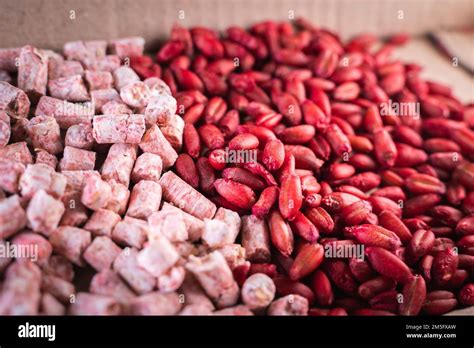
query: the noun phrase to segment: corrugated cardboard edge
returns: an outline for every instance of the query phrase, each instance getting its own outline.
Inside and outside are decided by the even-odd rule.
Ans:
[[[140,35],[147,40],[148,48],[155,48],[158,39],[166,38],[174,22],[186,26],[204,25],[221,30],[231,25],[249,26],[258,21],[269,19],[281,21],[303,16],[320,26],[332,29],[345,38],[361,32],[371,32],[381,35],[402,31],[414,34],[424,33],[442,28],[452,28],[472,25],[474,21],[474,8],[472,0],[300,0],[14,0],[0,0],[0,47],[10,47],[21,46],[27,43],[46,48],[61,49],[64,42],[73,40],[110,39],[127,36]]]

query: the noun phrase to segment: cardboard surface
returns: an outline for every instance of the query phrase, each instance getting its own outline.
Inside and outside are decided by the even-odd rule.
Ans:
[[[414,39],[406,45],[399,48],[395,51],[394,56],[405,62],[411,62],[420,64],[424,68],[422,74],[424,78],[443,83],[453,88],[454,94],[464,103],[474,102],[474,76],[462,67],[458,65],[453,65],[452,61],[433,46],[429,40],[425,39]],[[464,48],[465,51],[474,50],[474,42],[472,41],[459,46],[460,48]]]
[[[150,49],[157,44],[157,39],[166,37],[172,25],[177,22],[185,26],[204,25],[220,29],[233,25],[249,26],[257,21],[268,19],[279,20],[288,20],[290,16],[303,16],[320,26],[336,30],[344,38],[362,32],[372,32],[381,35],[402,31],[414,34],[424,33],[441,28],[465,27],[474,24],[474,1],[470,0],[0,0],[0,47],[10,47],[19,46],[29,43],[46,48],[61,49],[64,42],[73,40],[108,39],[126,36],[139,35],[145,38]]]

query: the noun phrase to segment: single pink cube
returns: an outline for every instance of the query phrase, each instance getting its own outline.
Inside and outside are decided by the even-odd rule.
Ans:
[[[36,191],[29,204],[27,210],[27,217],[28,225],[33,231],[42,233],[47,236],[50,236],[57,227],[65,210],[63,203],[52,196],[47,194],[43,189]]]
[[[76,148],[70,146],[66,146],[63,153],[63,157],[60,161],[59,166],[61,171],[76,171],[81,170],[85,171],[89,170],[93,170],[95,165],[96,153],[92,151],[85,150]]]
[[[69,311],[69,315],[115,315],[119,315],[121,312],[121,306],[113,297],[94,294],[82,292],[76,294],[74,302],[70,304]]]
[[[162,210],[153,213],[148,217],[148,221],[150,228],[148,238],[151,241],[158,237],[164,236],[172,242],[176,242],[185,241],[188,239],[188,232],[184,221],[184,217],[182,212],[178,210]]]
[[[147,293],[153,290],[156,284],[156,278],[149,273],[137,263],[138,250],[134,248],[126,248],[116,258],[113,265],[113,269],[127,282],[130,287],[138,293],[141,294]]]
[[[22,258],[29,258],[32,262],[36,262],[40,265],[46,264],[48,260],[52,253],[52,247],[48,240],[39,234],[30,232],[22,232],[14,236],[11,241],[11,245],[15,245],[19,250],[22,248],[28,252],[24,255],[17,256],[17,259]]]
[[[26,93],[21,89],[14,86],[9,83],[4,81],[0,81],[0,109],[6,112],[9,117],[16,119],[23,118],[27,118],[30,108],[30,101]]]
[[[131,178],[134,183],[137,183],[142,180],[148,180],[158,182],[161,176],[163,166],[161,156],[150,153],[143,153],[136,160],[131,174]]]
[[[176,151],[180,151],[182,146],[184,129],[185,124],[184,119],[177,115],[173,115],[169,120],[169,121],[166,125],[160,126],[160,130],[161,130],[164,136],[173,147]]]
[[[41,272],[38,266],[29,260],[23,261],[15,261],[7,268],[2,285],[2,290],[0,294],[0,315],[37,315],[38,313],[40,300]]]
[[[103,208],[105,208],[112,194],[111,188],[109,184],[96,175],[87,175],[85,179],[82,193],[81,198],[81,203],[88,208],[92,210],[97,210]]]
[[[126,216],[124,219],[116,224],[112,232],[112,237],[113,241],[120,245],[134,247],[141,250],[143,246],[146,241],[149,227],[147,222],[142,220]]]
[[[140,77],[136,74],[134,70],[129,67],[125,66],[120,66],[120,67],[113,71],[114,84],[115,88],[119,91],[125,86],[134,82],[140,81]]]
[[[121,279],[115,272],[110,269],[104,269],[95,274],[90,283],[89,289],[92,293],[100,295],[109,296],[115,298],[118,302],[125,303],[137,296]]]
[[[58,164],[58,160],[57,157],[42,149],[37,149],[36,152],[36,159],[35,164],[43,164],[48,166],[55,170]]]
[[[8,159],[0,157],[0,189],[10,193],[17,193],[19,189],[19,181],[21,177],[25,170],[25,166],[21,163]]]
[[[31,119],[27,127],[28,133],[34,147],[43,149],[47,151],[52,154],[57,154],[62,152],[63,148],[61,140],[60,130],[59,126],[54,117],[48,116],[36,116]]]
[[[145,78],[144,83],[149,87],[150,91],[153,96],[157,96],[163,94],[165,94],[172,95],[171,91],[169,87],[162,79],[155,77],[150,77],[146,79]]]
[[[90,91],[97,90],[108,89],[113,88],[113,78],[111,73],[107,71],[99,71],[85,70],[85,80],[88,86]]]
[[[145,153],[152,153],[158,155],[162,158],[163,164],[163,168],[167,169],[175,163],[178,156],[175,150],[164,136],[160,129],[157,125],[154,125],[146,131],[139,146]]]
[[[87,208],[79,202],[80,203],[74,203],[74,207],[72,209],[66,202],[65,204],[66,210],[62,217],[60,222],[60,226],[73,226],[78,227],[83,225],[88,219]],[[63,201],[64,203],[64,198]]]
[[[33,163],[33,158],[31,153],[28,147],[26,142],[18,142],[10,144],[3,148],[0,148],[0,158],[8,159],[14,161],[21,163],[25,165]]]
[[[89,41],[73,41],[65,43],[63,47],[63,51],[68,60],[77,60],[83,62],[100,58],[106,56],[107,42],[104,40],[93,40]]]
[[[156,277],[158,277],[164,274],[172,267],[176,264],[180,257],[173,245],[163,236],[163,237],[155,239],[148,244],[145,248],[138,253],[137,260],[139,265]]]
[[[122,184],[117,182],[114,180],[109,180],[108,182],[111,187],[111,193],[112,191],[111,197],[108,202],[105,208],[114,212],[121,215],[125,213],[128,202],[130,196],[130,192],[127,187]]]
[[[127,215],[132,217],[146,219],[154,212],[158,211],[160,206],[161,201],[162,191],[160,184],[153,181],[142,180],[133,187],[130,197],[129,206],[128,205]]]
[[[42,290],[51,294],[57,299],[61,302],[67,304],[75,293],[76,292],[75,287],[72,283],[65,280],[63,278],[52,275],[43,275],[42,280]]]
[[[109,180],[114,180],[128,187],[129,186],[131,173],[137,156],[137,146],[132,144],[113,144],[110,148],[107,156],[102,167],[101,173],[104,180],[111,181]]]
[[[41,265],[42,269],[45,274],[53,275],[59,277],[68,281],[72,282],[74,278],[74,270],[73,266],[71,262],[61,255],[52,255],[48,260],[47,264]]]
[[[246,252],[244,248],[239,244],[233,243],[235,244],[227,244],[215,250],[219,251],[223,255],[225,259],[231,270],[233,270],[239,266],[243,266],[249,262],[246,259]]]
[[[84,69],[82,65],[79,61],[67,60],[54,60],[50,58],[48,64],[48,80],[54,80],[58,78],[67,77],[78,75],[84,75]]]
[[[88,230],[95,236],[104,236],[111,237],[112,231],[115,226],[121,219],[120,215],[110,210],[104,209],[98,209],[92,214],[90,218],[84,226],[84,229]]]
[[[10,140],[11,132],[10,118],[6,112],[0,110],[0,148],[2,148],[6,146]]]
[[[193,242],[198,241],[201,237],[203,232],[204,226],[204,222],[192,215],[178,208],[171,204],[164,202],[161,211],[164,212],[174,212],[183,216],[184,221],[188,235],[188,239]]]
[[[88,124],[77,124],[69,127],[66,133],[65,140],[65,145],[68,146],[86,150],[91,150],[94,144],[94,142],[92,126]]]
[[[52,295],[48,293],[44,292],[42,295],[41,299],[40,308],[41,308],[40,313],[42,315],[61,316],[66,314],[66,307],[61,303]]]
[[[0,239],[6,239],[10,237],[22,229],[26,226],[27,218],[25,211],[20,203],[20,197],[17,195],[13,195],[0,201]]]
[[[55,172],[54,169],[44,164],[31,164],[27,166],[25,171],[21,177],[19,183],[20,192],[23,197],[30,198],[39,190],[43,190],[55,198],[59,199],[64,195],[67,183],[67,177],[60,173]]]
[[[102,115],[94,116],[93,121],[93,135],[96,142],[100,144],[111,143],[139,144],[145,131],[144,115],[131,115],[125,114],[123,115]]]
[[[85,250],[91,243],[91,236],[90,232],[80,228],[68,226],[60,226],[50,236],[50,240],[54,251],[63,256],[73,263],[81,267],[85,265],[82,255]]]
[[[234,242],[236,237],[226,223],[220,220],[214,219],[204,219],[204,229],[203,233],[202,238],[205,244],[211,248],[218,248]]]
[[[52,116],[55,118],[61,129],[66,129],[73,125],[82,123],[91,124],[94,111],[93,103],[84,103],[76,104],[63,100],[46,96],[42,96],[35,110],[35,116],[42,116],[40,115]]]
[[[63,77],[48,81],[48,88],[49,92],[52,97],[73,102],[82,102],[90,100],[90,96],[86,87],[83,79],[81,75],[73,75],[75,76]]]
[[[147,126],[151,126],[156,124],[160,126],[168,124],[170,119],[176,114],[177,108],[177,103],[175,98],[171,94],[165,93],[160,94],[152,92],[148,103],[146,107],[145,114],[145,118]]]
[[[270,236],[266,222],[262,219],[260,219],[253,215],[242,216],[242,237],[241,235],[242,245],[246,251],[246,259],[255,262],[270,262],[271,257],[270,240]]]
[[[46,94],[46,90],[48,74],[48,58],[43,55],[39,50],[31,46],[24,46],[21,50],[19,58],[18,75],[18,87],[23,90],[28,94],[36,97],[41,96]]]
[[[83,256],[84,260],[88,263],[95,269],[100,272],[102,270],[110,268],[113,263],[115,259],[121,252],[121,248],[116,245],[109,237],[103,236],[99,236],[94,239],[84,252]]]
[[[133,108],[141,108],[145,107],[148,103],[150,99],[150,91],[148,87],[143,81],[137,81],[126,85],[121,88],[120,94],[122,101],[128,105]]]
[[[164,274],[158,277],[157,282],[157,286],[160,292],[165,293],[173,292],[178,290],[184,282],[186,272],[183,266],[174,266]]]
[[[231,270],[222,254],[218,251],[214,251],[207,255],[200,257],[190,256],[185,266],[187,270],[191,272],[196,278],[207,294],[211,298],[218,308],[228,307],[236,304],[239,298],[239,287],[235,281]]]
[[[182,309],[182,304],[180,300],[180,296],[174,292],[165,294],[155,291],[135,298],[129,302],[129,309],[130,315],[176,315]]]

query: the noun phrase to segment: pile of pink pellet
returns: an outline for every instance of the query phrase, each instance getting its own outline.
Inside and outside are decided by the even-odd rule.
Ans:
[[[292,23],[260,22],[248,30],[232,26],[222,34],[200,26],[189,30],[176,25],[154,59],[144,54],[144,39],[136,37],[107,41],[80,41],[65,43],[62,54],[29,46],[0,50],[0,252],[0,315],[211,315],[437,315],[474,304],[474,162],[474,106],[461,103],[447,86],[421,78],[421,66],[392,59],[392,50],[409,39],[403,34],[383,40],[365,33],[344,44],[337,35],[300,19]]]

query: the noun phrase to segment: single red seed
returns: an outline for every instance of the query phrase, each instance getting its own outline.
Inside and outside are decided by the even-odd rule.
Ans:
[[[257,176],[247,170],[242,168],[235,167],[233,168],[227,168],[223,170],[221,174],[223,178],[232,180],[243,184],[248,186],[252,189],[256,191],[260,191],[266,188],[267,186],[265,182]]]
[[[268,214],[275,204],[278,198],[279,194],[279,188],[276,186],[269,186],[262,191],[258,200],[252,208],[252,214],[260,218],[262,218]]]
[[[196,188],[199,186],[199,178],[197,169],[193,160],[189,155],[182,153],[178,157],[175,163],[175,168],[178,175],[185,181],[193,187]]]
[[[430,315],[441,315],[446,313],[452,310],[456,307],[458,302],[455,296],[452,292],[441,290],[436,290],[438,291],[433,291],[427,294],[425,303],[422,308],[424,312]]]
[[[216,178],[214,169],[209,163],[208,159],[204,157],[200,157],[197,162],[196,165],[199,176],[199,186],[200,190],[208,194],[213,193],[214,189],[214,182]]]
[[[227,153],[222,149],[217,149],[212,151],[209,155],[208,160],[209,164],[216,170],[220,171],[224,169],[226,167],[227,161]]]
[[[278,210],[273,210],[269,216],[268,222],[270,233],[272,243],[275,247],[282,255],[286,256],[290,256],[293,250],[294,246],[294,238],[293,233],[289,225],[285,220]]]
[[[239,115],[238,111],[233,109],[234,110],[229,110],[222,118],[219,123],[219,127],[223,134],[226,138],[231,136],[235,134],[237,130],[237,128],[240,122]]]
[[[459,300],[463,305],[467,305],[470,306],[474,305],[474,283],[469,283],[471,284],[466,284],[461,290],[459,293]]]
[[[277,270],[276,265],[268,263],[255,263],[251,264],[250,269],[248,274],[249,276],[253,274],[260,273],[267,274],[270,278],[274,278],[277,274]]]
[[[318,158],[316,156],[312,150],[304,146],[300,145],[285,145],[284,149],[286,153],[294,155],[295,163],[296,167],[300,169],[308,169],[316,171],[322,166],[324,162]]]
[[[256,201],[256,197],[254,191],[249,187],[240,183],[227,179],[217,179],[214,183],[214,187],[219,194],[231,203],[241,208],[246,209],[250,209]]]
[[[395,288],[396,284],[395,280],[387,277],[382,276],[378,276],[364,282],[358,288],[358,295],[364,299],[370,299],[380,293],[391,290]]]
[[[300,209],[302,205],[302,194],[301,183],[300,178],[296,175],[290,175],[292,174],[286,176],[282,179],[280,192],[279,197],[279,208],[280,212],[285,219],[292,220]]]
[[[445,250],[441,251],[435,255],[433,262],[432,271],[432,276],[435,282],[440,285],[446,284],[450,280],[454,274],[458,266],[459,258],[457,252],[454,248],[448,248]]]
[[[319,232],[315,225],[302,213],[298,212],[295,216],[290,222],[290,225],[294,233],[310,243],[317,241],[319,237]]]
[[[275,179],[271,173],[265,169],[265,167],[261,164],[257,162],[245,162],[244,164],[244,168],[248,170],[252,173],[259,176],[264,179],[267,184],[267,185],[271,186],[272,185],[277,185],[277,183]]]
[[[199,135],[195,127],[191,124],[187,123],[184,128],[183,135],[183,141],[184,149],[188,155],[195,159],[199,158],[201,148]]]
[[[259,141],[257,137],[249,133],[243,133],[245,134],[240,134],[231,139],[229,143],[229,149],[232,150],[252,150],[257,148],[259,144]]]
[[[212,97],[208,102],[203,114],[205,122],[215,124],[219,122],[219,121],[224,115],[227,109],[227,105],[224,100],[220,97]]]
[[[357,292],[357,285],[356,281],[353,276],[347,263],[341,260],[331,259],[327,259],[324,264],[324,268],[328,276],[339,289],[348,294],[353,294]]]
[[[282,131],[279,135],[280,140],[286,144],[302,144],[306,143],[311,140],[314,136],[316,131],[314,127],[310,125],[300,125],[298,126],[289,127]]]
[[[292,265],[289,272],[289,277],[293,280],[297,280],[313,272],[322,263],[324,256],[324,248],[319,244],[305,244],[301,249],[296,256]]]
[[[377,275],[376,274],[367,261],[361,258],[351,258],[349,261],[349,265],[351,272],[354,276],[359,282],[365,282],[375,277]]]
[[[334,295],[330,281],[326,274],[320,270],[316,270],[313,275],[311,280],[311,284],[315,297],[316,303],[321,306],[329,306],[333,303],[334,299]]]
[[[390,252],[382,248],[378,247],[366,247],[365,252],[373,268],[380,274],[404,284],[411,280],[413,276],[410,270],[407,265],[396,256]]]
[[[387,167],[393,167],[395,163],[398,154],[397,149],[389,133],[384,129],[380,129],[374,132],[373,141],[375,153],[377,160],[382,166]]]
[[[214,125],[210,124],[206,124],[201,126],[198,130],[200,136],[203,143],[205,143],[208,148],[212,150],[222,148],[225,143],[224,137],[221,131]]]

